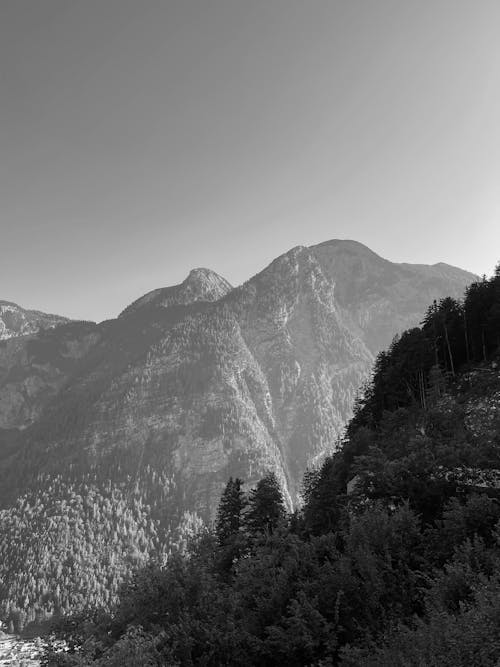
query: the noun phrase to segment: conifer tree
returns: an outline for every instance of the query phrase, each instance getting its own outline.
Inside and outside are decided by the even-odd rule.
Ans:
[[[242,526],[244,510],[247,504],[246,498],[242,488],[243,483],[241,479],[231,477],[228,482],[222,495],[217,512],[216,531],[217,539],[220,546],[225,545],[231,537],[233,537],[239,533]]]
[[[255,489],[251,490],[249,502],[249,510],[246,517],[246,525],[250,533],[255,534],[255,533],[264,532],[272,533],[274,529],[285,516],[285,507],[283,497],[280,486],[275,473],[269,473],[262,479],[258,483]]]

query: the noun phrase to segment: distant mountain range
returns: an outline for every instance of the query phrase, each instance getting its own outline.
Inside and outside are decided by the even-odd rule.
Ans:
[[[465,287],[478,276],[442,263],[433,266],[390,263],[356,241],[332,240],[312,247],[294,247],[241,286],[233,288],[224,278],[207,269],[194,269],[182,284],[155,290],[132,303],[118,318],[100,324],[59,321],[39,313],[28,332],[20,325],[5,327],[12,337],[0,342],[0,507],[4,507],[4,522],[19,505],[31,507],[29,539],[11,527],[0,540],[18,540],[18,551],[24,555],[12,572],[8,599],[19,593],[15,579],[26,560],[50,570],[50,563],[67,562],[62,576],[69,588],[81,569],[106,570],[84,536],[92,515],[78,510],[63,544],[77,544],[69,561],[60,540],[54,540],[40,556],[32,556],[38,530],[44,530],[63,507],[75,509],[68,499],[88,495],[104,507],[115,496],[134,527],[126,539],[127,549],[138,550],[144,558],[169,536],[179,538],[181,526],[213,518],[223,486],[230,476],[240,476],[250,485],[271,470],[277,474],[290,507],[299,500],[303,471],[334,447],[352,413],[353,402],[379,351],[387,346],[395,334],[420,322],[431,300],[447,296],[462,297]],[[113,540],[119,540],[112,518],[101,551],[109,555]],[[131,565],[126,556],[116,556],[114,568],[122,574]],[[72,588],[65,601],[70,608],[80,600]],[[84,585],[99,598],[96,576]],[[53,511],[43,503],[36,510],[36,497],[51,499]]]
[[[22,308],[16,304],[6,301],[0,300],[0,340],[5,340],[17,336],[21,336],[36,333],[43,329],[48,329],[58,325],[69,321],[67,318],[56,315],[48,314],[33,310],[27,310]]]

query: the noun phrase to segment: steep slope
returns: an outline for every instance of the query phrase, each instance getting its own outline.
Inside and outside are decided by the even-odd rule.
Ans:
[[[68,319],[57,315],[53,315],[33,310],[27,310],[22,308],[16,304],[9,302],[0,300],[0,341],[14,337],[37,333],[41,330],[48,329],[69,321]]]
[[[2,429],[24,429],[38,419],[49,402],[63,386],[71,374],[75,373],[80,363],[99,336],[97,326],[91,323],[71,323],[61,323],[56,327],[40,331],[36,334],[16,337],[0,341],[0,424]]]
[[[0,349],[0,418],[3,429],[28,429],[23,440],[56,470],[66,458],[52,454],[62,449],[84,466],[97,466],[101,456],[124,450],[140,451],[145,442],[171,443],[161,449],[161,465],[172,467],[169,451],[177,461],[183,460],[183,485],[195,489],[185,500],[187,508],[211,517],[224,478],[237,473],[252,481],[268,466],[275,468],[292,503],[296,500],[303,470],[316,457],[332,447],[351,414],[354,397],[381,344],[386,346],[395,332],[417,323],[428,300],[450,293],[457,294],[473,276],[457,269],[393,264],[353,241],[333,241],[312,248],[294,248],[239,288],[232,290],[228,282],[208,269],[193,270],[181,285],[153,291],[132,304],[115,320],[98,325],[84,324],[67,325],[26,340],[11,340]],[[239,451],[240,467],[228,465]],[[192,468],[212,482],[196,480]],[[259,450],[262,456],[258,465],[250,463]]]
[[[180,539],[185,529],[200,519],[213,519],[221,490],[229,475],[242,477],[250,485],[271,470],[278,474],[289,508],[298,500],[304,467],[333,447],[350,415],[356,393],[381,345],[387,345],[397,329],[418,323],[429,300],[459,291],[475,277],[459,270],[391,264],[355,242],[335,241],[318,246],[293,248],[239,288],[232,289],[227,281],[206,269],[193,270],[181,285],[154,291],[137,300],[116,319],[98,325],[69,324],[32,336],[5,342],[0,347],[0,497],[11,540],[17,539],[19,552],[23,553],[23,532],[11,516],[27,511],[26,520],[42,532],[63,514],[78,512],[79,502],[91,494],[96,509],[64,525],[65,544],[37,540],[10,571],[10,600],[26,559],[33,563],[33,578],[46,562],[48,571],[58,573],[58,563],[64,563],[62,574],[69,587],[63,607],[81,605],[81,581],[94,599],[99,599],[105,586],[109,542],[119,538],[121,518],[109,511],[109,503],[119,498],[122,515],[128,517],[123,542],[140,552],[140,560]],[[95,515],[108,517],[99,554],[88,549],[88,537]],[[126,558],[113,566],[113,592],[134,560]],[[53,611],[60,602],[35,592],[30,603]],[[39,557],[33,556],[37,545],[45,544]],[[70,588],[72,580],[80,581],[79,588]]]
[[[335,298],[333,282],[325,275],[315,257],[307,248],[299,247],[292,250],[276,260],[269,267],[228,296],[225,302],[236,314],[245,340],[268,381],[276,434],[282,446],[286,468],[289,472],[292,495],[296,498],[304,469],[315,457],[333,446],[350,414],[355,394],[369,368],[373,358],[363,341],[345,325]]]
[[[466,286],[479,278],[475,274],[441,263],[435,265],[401,264],[389,262],[358,242],[347,240],[332,240],[311,248],[326,275],[334,282],[336,299],[350,325],[363,339],[369,349],[375,354],[388,346],[394,335],[419,323],[432,300],[448,296],[461,299]]]

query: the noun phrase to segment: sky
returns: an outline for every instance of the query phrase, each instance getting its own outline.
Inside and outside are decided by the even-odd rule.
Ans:
[[[140,0],[0,0],[0,299],[80,319],[101,320],[115,316],[129,303],[148,290],[181,282],[193,267],[209,267],[239,285],[288,249],[336,238],[356,239],[391,261],[425,263],[445,262],[490,276],[500,257],[500,1],[489,0]]]

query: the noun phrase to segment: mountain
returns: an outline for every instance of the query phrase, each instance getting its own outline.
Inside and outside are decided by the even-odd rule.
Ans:
[[[454,267],[393,264],[354,241],[332,241],[315,246],[293,248],[236,289],[209,269],[194,269],[182,284],[152,291],[125,309],[117,319],[98,324],[74,322],[0,343],[0,507],[4,506],[0,555],[17,543],[18,563],[9,569],[8,600],[26,589],[23,577],[59,582],[65,593],[29,593],[30,604],[51,610],[82,605],[89,596],[108,603],[129,568],[172,543],[180,541],[199,521],[213,519],[222,488],[229,477],[240,476],[251,486],[268,471],[276,472],[289,508],[298,502],[304,469],[334,447],[352,413],[355,396],[371,367],[376,353],[399,331],[417,324],[434,298],[462,295],[465,286],[477,277]],[[26,518],[18,525],[19,511]]]
[[[176,305],[186,305],[202,301],[217,301],[231,291],[232,287],[229,282],[210,269],[198,268],[190,271],[189,275],[181,284],[154,290],[139,298],[130,305],[120,314],[120,318],[136,313],[145,307],[152,308],[166,308]]]
[[[265,475],[251,491],[242,490],[239,481],[229,480],[222,494],[216,524],[208,527],[177,557],[136,570],[108,614],[91,609],[53,624],[57,640],[44,656],[46,664],[101,666],[121,663],[126,655],[130,665],[190,664],[283,667],[304,665],[383,666],[391,665],[492,666],[500,665],[500,627],[497,620],[500,603],[500,264],[491,279],[474,283],[460,302],[447,297],[429,307],[422,325],[402,333],[378,358],[366,392],[358,402],[339,449],[305,477],[305,503],[295,514],[286,516],[281,492],[274,474]],[[60,647],[64,639],[76,648],[61,656]]]
[[[372,353],[376,354],[388,346],[394,335],[418,324],[432,301],[445,295],[462,299],[464,286],[478,279],[476,275],[443,263],[432,265],[393,263],[382,258],[360,243],[353,241],[333,240],[318,245],[311,249],[320,263],[323,270],[335,284],[335,296],[352,328],[361,336]]]
[[[58,325],[69,321],[68,319],[57,315],[48,314],[33,310],[26,310],[14,303],[0,300],[0,341],[19,336],[34,334],[41,330],[52,328]]]

